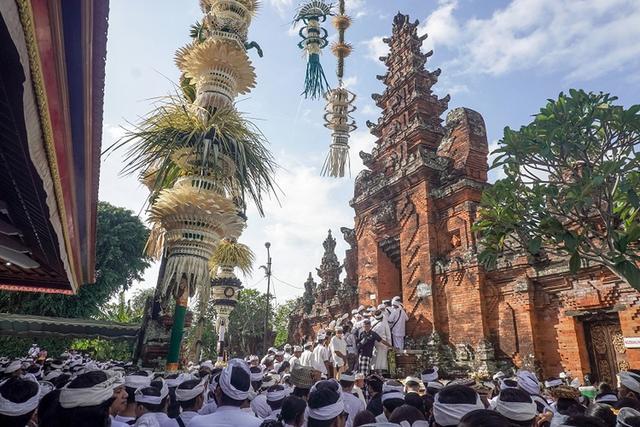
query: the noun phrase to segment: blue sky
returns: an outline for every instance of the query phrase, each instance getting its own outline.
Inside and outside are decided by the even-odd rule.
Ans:
[[[271,241],[275,292],[278,302],[299,295],[308,273],[320,264],[322,242],[330,228],[338,238],[338,257],[342,259],[345,247],[338,228],[353,225],[353,211],[348,204],[353,192],[353,179],[362,168],[358,152],[371,149],[375,140],[367,131],[365,120],[375,120],[379,113],[369,95],[384,89],[375,76],[385,72],[384,65],[375,58],[386,53],[382,37],[390,35],[393,16],[399,11],[419,20],[421,31],[429,34],[423,50],[435,50],[426,67],[443,71],[433,90],[440,96],[451,95],[450,108],[465,106],[480,112],[485,119],[490,147],[495,148],[505,126],[518,127],[527,123],[547,99],[571,88],[609,92],[618,96],[626,107],[640,102],[640,1],[630,0],[346,0],[347,10],[355,19],[346,36],[354,47],[354,53],[347,59],[345,75],[351,90],[358,95],[355,117],[359,126],[351,141],[352,178],[332,179],[318,176],[331,137],[323,126],[322,111],[325,103],[300,98],[306,62],[297,46],[298,36],[290,27],[297,0],[264,0],[249,32],[249,39],[257,41],[265,52],[262,59],[253,51],[249,52],[258,76],[256,89],[238,100],[237,108],[251,117],[269,139],[271,149],[281,167],[277,179],[283,191],[279,202],[267,199],[264,219],[250,208],[248,226],[241,239],[256,251],[258,266],[266,261],[264,242]],[[105,94],[103,147],[111,145],[122,133],[122,128],[150,110],[151,99],[171,92],[179,74],[173,62],[174,51],[189,41],[189,26],[202,16],[197,0],[111,0]],[[119,176],[123,153],[115,153],[102,161],[100,199],[140,212],[147,191],[132,177]],[[267,290],[260,269],[244,281],[246,286]],[[335,59],[327,49],[322,60],[329,79],[334,83]],[[137,288],[155,285],[157,266],[152,267]]]

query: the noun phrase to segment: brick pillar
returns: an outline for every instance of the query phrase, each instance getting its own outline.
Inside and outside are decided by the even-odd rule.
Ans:
[[[619,316],[622,334],[625,337],[636,337],[640,336],[640,298],[636,298],[636,300],[626,309],[618,313]],[[640,369],[640,349],[626,349],[625,354],[630,369]]]
[[[590,365],[583,327],[582,323],[574,317],[567,316],[562,309],[559,314],[558,333],[558,349],[561,359],[562,369],[571,373],[572,377],[582,379],[585,373],[590,372]],[[559,373],[552,373],[551,374],[556,375]]]
[[[398,201],[398,216],[400,224],[400,238],[402,278],[402,296],[409,318],[409,323],[407,327],[407,334],[415,336],[431,333],[431,326],[434,322],[433,296],[420,300],[416,294],[417,285],[422,282],[433,284],[434,279],[431,266],[431,236],[433,236],[433,224],[429,209],[428,183],[424,180]],[[422,318],[420,324],[416,323]]]
[[[359,303],[366,306],[372,303],[369,297],[370,294],[377,294],[378,270],[378,245],[375,238],[375,233],[371,228],[371,224],[366,220],[360,227],[356,227],[356,234],[358,241],[358,295]]]
[[[511,307],[517,307],[514,311],[517,337],[517,345],[519,356],[522,358],[532,356],[539,360],[539,356],[536,351],[535,340],[536,318],[534,302],[534,293],[532,284],[528,277],[524,277],[513,283],[513,294]],[[557,375],[558,373],[552,374]]]

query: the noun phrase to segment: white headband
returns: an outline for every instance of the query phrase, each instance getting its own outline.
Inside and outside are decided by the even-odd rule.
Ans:
[[[439,390],[441,390],[444,386],[443,384],[437,381],[431,381],[426,383],[426,388],[433,388]]]
[[[163,399],[168,396],[168,387],[163,383],[163,387],[160,391],[160,396],[152,396],[143,394],[142,390],[147,387],[140,388],[135,391],[135,402],[140,403],[146,403],[150,404],[157,405],[161,404]]]
[[[287,390],[283,388],[282,390],[267,391],[266,396],[266,400],[270,402],[275,402],[279,401],[283,399],[289,394]]]
[[[94,406],[101,404],[113,396],[113,390],[124,383],[122,376],[120,374],[109,371],[105,371],[108,379],[103,382],[87,388],[69,388],[70,383],[65,386],[61,391],[59,398],[60,406],[66,409],[70,408]]]
[[[27,401],[20,403],[13,402],[4,398],[0,393],[0,414],[11,417],[16,417],[27,414],[37,408],[40,400],[40,396],[41,388],[40,384],[36,382],[38,389],[36,393],[30,398]],[[0,382],[0,386],[7,382],[5,381],[1,383]]]
[[[190,379],[191,379],[191,376],[187,374],[181,373],[176,377],[177,378],[169,379],[169,378],[165,380],[165,384],[166,383],[168,387],[178,387],[181,383]]]
[[[457,404],[441,403],[439,400],[439,394],[436,394],[433,406],[433,412],[434,418],[437,424],[442,426],[457,425],[462,417],[473,410],[481,409],[485,409],[485,408],[481,401],[479,396],[477,396],[476,404]]]
[[[391,391],[382,394],[381,401],[384,402],[387,400],[392,399],[400,399],[404,400],[404,393],[396,391]]]
[[[17,371],[18,369],[22,369],[22,363],[18,360],[14,360],[6,367],[4,372],[8,374]]]
[[[129,375],[124,377],[125,386],[131,388],[135,389],[147,387],[150,385],[151,379],[149,376],[135,375]]]
[[[538,380],[536,376],[532,373],[528,371],[520,371],[516,374],[517,378],[517,382],[519,387],[531,395],[538,395],[540,392],[540,385]]]
[[[624,386],[628,389],[640,394],[640,376],[625,371],[619,373],[619,379],[620,385]]]
[[[313,408],[307,407],[306,414],[307,412],[307,418],[311,418],[322,421],[326,420],[330,420],[335,418],[340,415],[345,411],[345,407],[343,399],[341,393],[339,399],[339,400],[332,404],[318,408]]]
[[[630,427],[633,425],[626,422],[629,418],[636,417],[640,416],[640,412],[632,408],[628,407],[623,407],[618,413],[617,418],[617,422],[616,427]]]
[[[249,395],[249,390],[239,390],[231,384],[231,379],[233,368],[236,367],[242,369],[250,377],[251,374],[245,362],[240,359],[231,359],[221,373],[219,379],[219,385],[224,393],[226,395],[232,399],[237,400],[246,400]]]
[[[438,380],[439,376],[438,375],[438,369],[439,368],[435,367],[433,369],[434,373],[421,374],[421,378],[423,382],[427,382],[434,381]]]
[[[53,370],[45,375],[43,379],[43,380],[48,381],[50,381],[56,378],[61,375],[62,375],[62,371],[58,370]]]
[[[382,389],[383,395],[384,393],[393,392],[398,392],[402,393],[404,390],[404,386],[400,385],[392,385],[387,382],[386,381],[383,385]]]
[[[251,373],[250,376],[250,381],[253,382],[259,382],[263,380],[264,376],[262,373],[258,372],[259,373]]]
[[[559,386],[563,384],[563,381],[560,379],[555,379],[551,380],[548,380],[544,382],[544,384],[546,388],[550,388]]]
[[[612,393],[608,393],[596,398],[595,397],[595,402],[598,403],[604,402],[613,403],[617,402],[619,400],[617,395]]]
[[[529,421],[536,417],[537,413],[537,405],[533,401],[529,402],[505,402],[498,398],[496,402],[496,411],[498,412],[507,418],[514,421]]]
[[[201,381],[201,382],[191,389],[186,389],[176,388],[175,392],[176,400],[179,402],[183,402],[191,400],[204,393],[205,389],[206,381],[206,376],[205,380]]]
[[[355,382],[355,375],[353,374],[350,375],[345,373],[342,373],[340,377],[340,381]]]

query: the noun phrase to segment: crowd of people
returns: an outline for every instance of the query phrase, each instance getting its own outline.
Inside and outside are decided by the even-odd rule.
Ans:
[[[640,371],[620,372],[617,384],[595,383],[586,378],[584,384],[564,374],[542,381],[531,371],[498,372],[488,380],[443,378],[435,365],[401,381],[390,376],[387,355],[389,348],[403,349],[405,312],[398,297],[376,308],[361,307],[335,321],[316,333],[315,339],[295,346],[287,344],[282,349],[270,348],[265,356],[250,355],[215,364],[209,360],[189,364],[177,374],[142,369],[130,362],[98,362],[85,354],[66,352],[56,358],[50,358],[34,344],[23,359],[0,358],[0,427],[127,427],[198,427],[217,426],[250,427],[343,427],[375,426],[434,427],[462,426],[466,427],[503,426],[555,427],[566,426],[601,427],[640,427]]]
[[[269,354],[261,359],[255,356],[231,360],[218,366],[208,360],[191,366],[183,372],[169,374],[141,369],[129,362],[96,362],[87,356],[71,352],[54,359],[0,359],[0,427],[37,427],[196,427],[219,426],[246,427],[346,427],[373,426],[432,427],[531,426],[640,427],[640,371],[620,372],[617,388],[607,384],[584,386],[564,375],[541,382],[532,372],[521,370],[510,376],[498,371],[489,382],[466,379],[446,380],[440,377],[438,367],[427,368],[418,376],[401,380],[346,369],[333,378],[312,367],[295,362],[296,355],[271,348]]]

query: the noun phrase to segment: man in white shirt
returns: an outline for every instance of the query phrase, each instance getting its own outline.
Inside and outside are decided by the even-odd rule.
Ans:
[[[351,427],[353,424],[353,420],[358,413],[365,410],[365,403],[353,394],[353,389],[355,382],[355,374],[352,372],[345,372],[340,375],[339,381],[342,388],[342,395],[344,402],[345,410],[349,415],[345,427]]]
[[[184,381],[176,388],[175,393],[176,399],[180,406],[182,411],[176,419],[177,422],[180,427],[186,427],[194,417],[198,416],[198,412],[202,407],[204,403],[204,395],[207,388],[207,381],[205,377],[203,380],[196,379]]]
[[[208,427],[212,426],[227,427],[259,427],[262,421],[248,413],[244,412],[241,408],[248,398],[251,385],[250,378],[250,372],[245,362],[240,359],[231,359],[221,373],[216,393],[217,400],[220,404],[215,413],[207,415],[199,415],[193,418],[188,427]]]
[[[404,348],[405,328],[408,317],[403,307],[399,297],[394,297],[392,303],[393,309],[388,319],[393,339],[393,347],[402,351]]]
[[[300,360],[303,350],[301,346],[297,345],[293,347],[293,353],[289,359],[290,367],[291,372],[297,365],[301,365],[301,361]]]
[[[292,356],[292,348],[291,344],[288,344],[288,343],[284,345],[284,361],[289,361]]]
[[[317,339],[317,344],[313,351],[313,368],[319,371],[323,375],[328,378],[332,367],[330,366],[331,352],[328,346],[329,340],[327,336],[323,333],[319,333]]]
[[[343,332],[343,328],[339,326],[335,328],[336,335],[331,338],[330,345],[330,349],[332,353],[333,359],[333,366],[335,366],[335,378],[338,379],[340,378],[340,374],[346,369],[347,361],[347,344],[344,338]]]
[[[312,343],[305,343],[304,348],[304,350],[301,355],[300,360],[301,365],[311,367],[313,367],[313,352],[310,350],[314,347]]]
[[[344,338],[346,343],[347,355],[347,370],[354,371],[357,363],[357,359],[356,338],[354,334],[351,330],[351,324],[347,324],[347,325],[343,327],[344,331]]]

